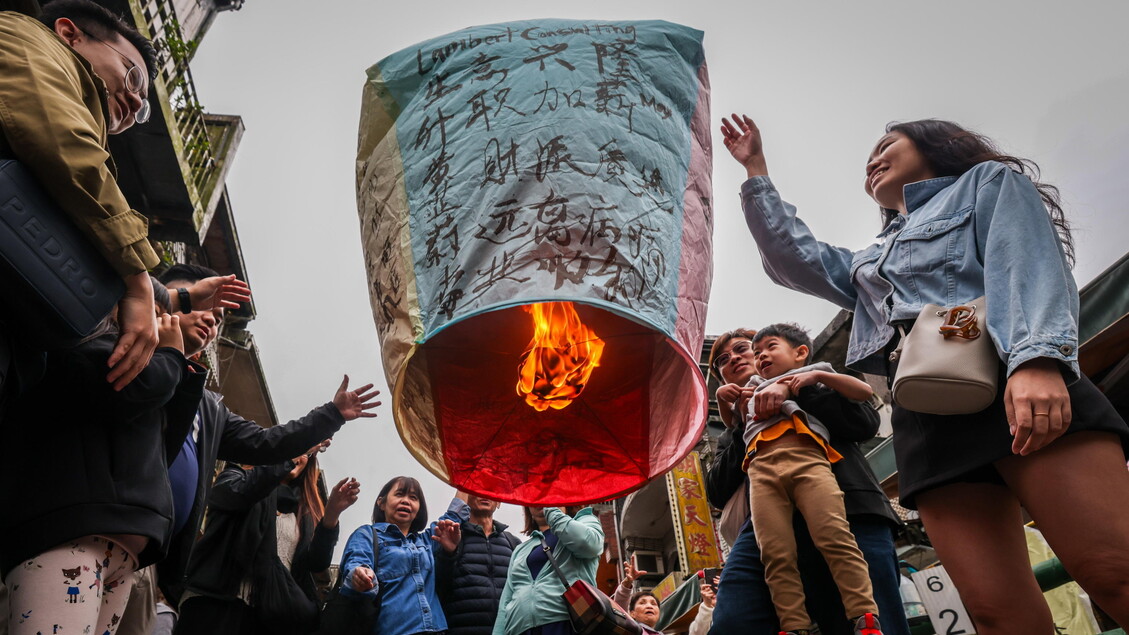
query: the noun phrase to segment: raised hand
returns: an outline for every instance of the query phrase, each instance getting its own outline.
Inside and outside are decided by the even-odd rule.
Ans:
[[[158,322],[158,328],[157,332],[158,340],[157,348],[170,347],[184,353],[183,333],[180,328],[178,315],[164,314],[157,318]]]
[[[702,582],[700,589],[701,596],[703,605],[709,608],[714,608],[716,601],[716,592],[714,588],[718,581],[718,577],[714,576],[713,585],[709,582]]]
[[[647,575],[648,571],[636,569],[636,568],[630,558],[624,564],[624,577],[620,585],[630,589],[633,585],[635,580],[641,576]]]
[[[197,310],[212,309],[234,309],[239,308],[241,302],[249,302],[251,298],[251,292],[247,283],[238,279],[235,274],[224,276],[217,276],[201,279],[187,289],[191,299],[193,309]]]
[[[721,129],[724,144],[734,158],[745,167],[749,177],[768,174],[760,132],[753,120],[746,115],[738,115],[734,113],[731,121],[727,118],[723,118]]]
[[[437,541],[444,550],[449,553],[455,552],[461,539],[461,527],[459,523],[449,520],[443,519],[438,521],[435,529],[432,535],[432,539]]]
[[[337,526],[340,514],[358,500],[360,491],[360,483],[354,478],[348,477],[341,480],[331,489],[322,520],[322,525],[328,528]]]
[[[374,387],[371,383],[354,390],[348,390],[349,376],[345,375],[342,382],[333,398],[332,402],[338,409],[344,419],[350,421],[360,417],[372,418],[378,415],[374,412],[367,412],[381,405],[380,401],[371,401],[380,394],[379,390],[368,391]]]

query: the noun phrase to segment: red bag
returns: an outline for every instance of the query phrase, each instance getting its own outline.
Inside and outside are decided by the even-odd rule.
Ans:
[[[586,581],[578,580],[570,585],[555,561],[548,545],[542,543],[542,548],[545,552],[551,565],[566,589],[562,596],[568,609],[573,630],[580,635],[641,635],[643,631],[641,626],[604,594]]]

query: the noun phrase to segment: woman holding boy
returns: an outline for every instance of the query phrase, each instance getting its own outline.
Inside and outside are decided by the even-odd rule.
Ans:
[[[747,454],[742,467],[748,470],[753,525],[773,602],[783,630],[792,635],[807,635],[814,626],[804,606],[805,597],[797,563],[797,547],[793,527],[794,511],[801,511],[814,542],[828,564],[855,634],[881,635],[867,565],[852,535],[844,509],[843,496],[830,466],[844,457],[830,445],[831,434],[825,424],[802,407],[817,388],[821,399],[838,410],[822,417],[835,421],[852,418],[864,423],[869,419],[863,412],[873,391],[863,381],[834,372],[829,363],[810,364],[811,341],[806,332],[792,324],[775,324],[760,330],[749,340],[737,340],[722,352],[712,351],[712,365],[726,383],[716,391],[720,409],[731,411],[725,419],[739,418],[745,422],[743,441]],[[802,398],[801,389],[812,387]]]

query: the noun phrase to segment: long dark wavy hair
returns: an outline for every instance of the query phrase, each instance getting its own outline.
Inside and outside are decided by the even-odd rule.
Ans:
[[[298,514],[299,522],[302,522],[304,518],[309,517],[314,525],[321,521],[325,512],[325,504],[318,486],[321,472],[318,464],[317,451],[308,460],[306,467],[296,480],[299,501]]]
[[[1062,208],[1058,187],[1038,181],[1040,172],[1036,163],[1027,159],[1004,154],[991,139],[949,121],[934,119],[926,119],[908,122],[892,122],[886,126],[886,132],[900,132],[913,142],[938,177],[961,175],[979,163],[990,160],[1002,163],[1019,173],[1029,177],[1037,189],[1058,235],[1069,263],[1073,266],[1075,259],[1074,245],[1069,226]],[[882,208],[883,228],[897,216],[898,211]]]

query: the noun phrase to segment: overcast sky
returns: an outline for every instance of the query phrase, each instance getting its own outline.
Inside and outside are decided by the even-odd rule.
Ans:
[[[396,474],[410,474],[424,481],[433,519],[441,513],[453,492],[412,460],[396,434],[367,294],[354,193],[354,164],[363,71],[387,55],[421,41],[469,26],[544,17],[610,20],[665,19],[703,30],[711,83],[714,130],[715,270],[706,332],[795,320],[817,333],[837,311],[830,304],[773,286],[762,272],[758,254],[741,216],[738,194],[744,173],[725,151],[716,128],[723,114],[747,111],[761,126],[772,180],[822,240],[857,249],[870,243],[880,227],[876,206],[862,191],[865,158],[888,121],[935,117],[951,119],[995,138],[1007,152],[1036,160],[1046,181],[1060,186],[1079,252],[1075,274],[1081,287],[1125,253],[1129,202],[1129,38],[1129,3],[997,1],[715,2],[571,1],[560,5],[502,0],[480,3],[440,0],[430,2],[249,0],[239,12],[220,14],[191,65],[200,99],[207,112],[242,115],[247,129],[227,183],[259,315],[252,325],[280,419],[289,420],[330,399],[343,372],[358,382],[374,382],[386,393],[378,418],[347,423],[322,461],[330,482],[351,474],[363,482],[361,501],[342,518],[344,534],[366,521],[379,486]],[[520,510],[508,505],[498,516],[520,529]]]

